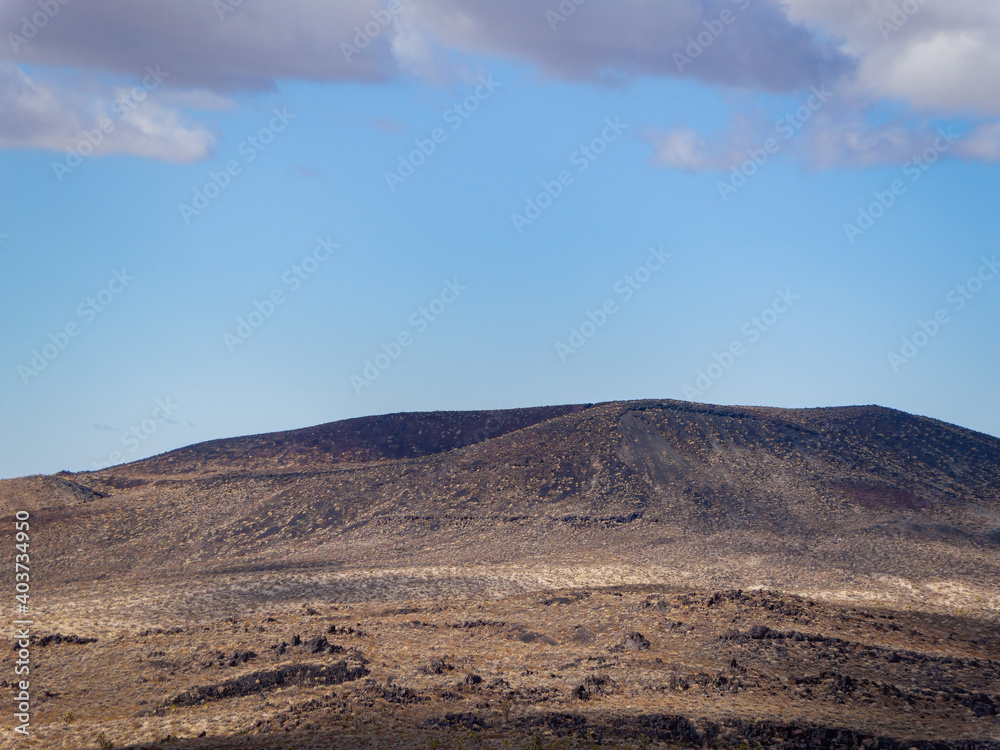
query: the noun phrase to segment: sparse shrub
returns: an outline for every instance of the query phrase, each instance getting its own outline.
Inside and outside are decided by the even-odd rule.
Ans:
[[[101,750],[113,750],[114,744],[106,735],[103,731],[97,735],[96,740],[100,749]]]
[[[504,722],[505,724],[509,722],[509,716],[512,706],[512,701],[508,699],[504,699],[504,700],[500,702],[499,707],[503,715]]]
[[[74,713],[69,709],[60,716],[60,720],[67,725],[73,722],[76,717]]]

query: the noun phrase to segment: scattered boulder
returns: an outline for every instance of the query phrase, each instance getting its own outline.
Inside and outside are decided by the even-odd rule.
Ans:
[[[746,635],[751,639],[756,640],[760,640],[772,637],[770,628],[764,625],[754,625]]]
[[[338,628],[335,624],[331,624],[327,630],[327,634],[355,635],[361,637],[366,637],[367,633],[363,631],[354,629],[353,627],[342,627]]]
[[[256,653],[250,650],[236,650],[231,655],[227,663],[229,667],[234,667],[247,662],[258,657]]]
[[[420,671],[426,674],[434,674],[438,675],[442,674],[446,671],[451,671],[456,668],[443,659],[436,659],[426,666],[422,667]]]
[[[989,696],[985,694],[974,694],[962,700],[963,704],[972,711],[977,718],[982,718],[1000,715],[1000,706]]]
[[[450,713],[438,718],[429,719],[422,724],[423,728],[436,729],[446,728],[450,729],[457,728],[469,730],[481,730],[485,728],[486,724],[483,718],[475,714],[469,713],[462,713],[454,714]]]
[[[415,691],[407,687],[392,684],[391,680],[384,685],[370,679],[357,691],[361,695],[373,698],[379,698],[391,703],[405,705],[417,703],[423,700]]]
[[[635,631],[626,634],[622,642],[610,649],[613,652],[648,650],[651,646],[651,642],[640,633]]]
[[[317,635],[302,643],[302,647],[307,653],[316,654],[324,652],[328,649],[330,645],[326,638],[320,635]]]
[[[672,674],[667,684],[668,687],[673,690],[688,690],[691,686],[689,681],[683,676]]]
[[[610,693],[614,684],[610,677],[603,675],[588,675],[584,680],[581,687],[585,688],[590,696],[594,696],[605,695]]]

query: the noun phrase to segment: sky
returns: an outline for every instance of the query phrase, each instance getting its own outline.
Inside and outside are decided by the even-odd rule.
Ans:
[[[1000,272],[997,243],[1000,232],[1000,6],[980,0],[673,0],[393,0],[389,2],[182,0],[159,4],[82,0],[5,0],[0,12],[0,477],[98,469],[210,439],[298,428],[352,417],[403,411],[486,409],[646,398],[790,407],[880,404],[1000,436]]]

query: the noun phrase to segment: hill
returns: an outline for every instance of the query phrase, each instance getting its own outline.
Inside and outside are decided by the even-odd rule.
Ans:
[[[872,633],[851,646],[825,648],[843,670],[867,648],[945,651],[948,631],[965,640],[960,654],[985,660],[954,687],[987,698],[974,705],[993,706],[987,687],[998,656],[993,640],[1000,587],[1000,440],[941,422],[875,406],[791,410],[650,400],[481,412],[410,413],[349,420],[288,432],[212,441],[102,471],[0,481],[0,512],[11,529],[15,510],[31,511],[35,617],[49,633],[72,633],[137,649],[145,630],[189,632],[174,642],[176,673],[195,640],[221,638],[229,620],[265,632],[269,618],[303,618],[303,611],[351,612],[350,620],[384,632],[377,611],[434,613],[441,606],[480,621],[485,607],[501,623],[505,606],[521,611],[519,628],[497,630],[504,643],[530,628],[540,599],[605,601],[609,590],[634,599],[620,619],[637,629],[659,627],[642,607],[646,596],[676,612],[680,596],[694,596],[708,640],[700,643],[711,667],[719,639],[739,624],[761,624],[759,604],[743,606],[740,592],[769,590],[784,610],[821,606],[824,639],[864,608],[922,613],[910,630],[940,633],[938,641]],[[930,736],[930,718],[914,736],[867,713],[859,705],[849,722],[900,737]],[[744,712],[725,713],[713,697],[710,723],[691,725],[702,744]],[[770,611],[768,626],[794,640],[807,622]],[[557,617],[540,642],[575,644],[590,654],[592,640],[574,641]],[[574,620],[613,648],[622,628],[591,624],[581,609]],[[988,737],[996,728],[995,711],[980,707],[991,724],[961,724],[966,738]],[[165,681],[178,693],[195,688],[195,673]],[[706,600],[737,602],[723,620]],[[701,679],[674,664],[672,674],[691,685]],[[672,702],[693,722],[698,702]],[[465,653],[466,645],[445,639],[436,648]],[[800,710],[795,721],[837,723]],[[912,692],[934,683],[929,672],[907,688]],[[876,679],[860,662],[850,679]],[[371,661],[375,645],[358,642],[358,654]],[[343,675],[368,663],[357,660],[338,668]],[[635,677],[628,671],[613,678],[621,688]],[[791,727],[778,705],[771,718]],[[403,656],[385,652],[385,667]],[[744,679],[713,666],[727,680]]]

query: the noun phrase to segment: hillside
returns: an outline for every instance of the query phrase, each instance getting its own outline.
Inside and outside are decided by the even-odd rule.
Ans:
[[[957,653],[985,660],[953,688],[986,695],[1000,654],[986,633],[995,632],[1000,588],[1000,440],[937,421],[875,406],[795,410],[640,401],[485,412],[435,412],[354,419],[288,432],[212,441],[107,470],[0,481],[0,511],[9,530],[16,510],[32,511],[35,616],[45,632],[80,634],[138,649],[142,630],[190,632],[172,642],[175,666],[164,684],[177,694],[206,678],[181,668],[194,639],[219,640],[231,621],[265,632],[269,618],[301,618],[304,610],[351,612],[349,620],[381,631],[378,609],[434,613],[440,604],[478,620],[485,606],[499,623],[506,606],[525,607],[519,625],[551,615],[534,612],[539,592],[570,591],[555,598],[598,595],[609,587],[659,596],[732,597],[737,590],[771,590],[789,606],[787,596],[822,607],[823,638],[868,606],[934,618],[911,630],[938,633],[936,641],[907,636],[864,635],[866,646],[828,647],[840,675],[858,659],[853,679],[878,680],[863,663],[869,648],[943,654],[949,631],[969,640]],[[708,632],[704,662],[727,680],[748,680],[716,664],[713,646],[727,631],[765,621],[744,608],[718,619],[712,606],[700,616]],[[614,622],[588,628],[605,640],[619,637],[621,628],[682,627],[650,621],[638,597]],[[951,729],[925,727],[913,735],[861,707],[850,721],[897,737],[948,736]],[[685,716],[715,717],[694,729],[703,743],[714,722],[733,719],[714,698],[709,714],[697,712],[698,701],[670,701]],[[964,737],[988,737],[997,727],[996,713],[983,708],[986,723],[961,724]],[[762,663],[746,711],[779,679]],[[555,619],[545,638],[569,645],[571,622]],[[769,625],[793,634],[811,621],[792,618]],[[674,664],[672,673],[691,685],[703,674]],[[384,668],[404,656],[386,653],[381,675],[407,676]],[[444,639],[441,653],[458,653],[468,646]],[[918,691],[935,680],[928,672],[906,689]],[[371,662],[374,645],[358,642],[357,651]],[[803,708],[792,723],[821,720]],[[786,720],[779,700],[772,712],[773,721]],[[615,676],[620,691],[634,674]],[[948,715],[943,703],[926,715]],[[657,660],[685,659],[663,651]],[[521,637],[507,627],[501,640]]]
[[[59,532],[42,551],[47,562],[43,575],[54,584],[107,575],[155,578],[194,568],[201,574],[301,565],[331,569],[490,565],[538,559],[548,564],[655,566],[666,562],[697,581],[744,585],[764,576],[769,584],[821,590],[846,586],[855,576],[893,578],[992,596],[1000,538],[1000,440],[932,420],[877,407],[794,410],[723,407],[652,401],[492,412],[406,414],[352,420],[301,430],[205,443],[107,470],[0,482],[0,507],[6,516],[16,508],[39,509],[38,523]],[[828,581],[798,577],[799,568],[824,570]]]

